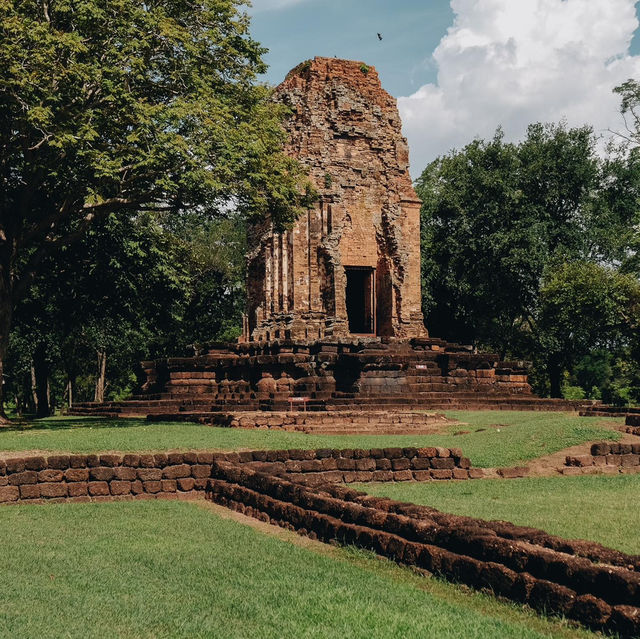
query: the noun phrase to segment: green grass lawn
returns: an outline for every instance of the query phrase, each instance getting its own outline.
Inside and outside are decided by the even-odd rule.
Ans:
[[[523,525],[534,526],[564,537],[589,539],[631,554],[640,554],[640,510],[637,505],[640,492],[640,475],[598,476],[531,478],[512,480],[484,480],[480,481],[378,484],[359,484],[358,489],[398,500],[427,505],[446,512],[488,519],[506,520]]]
[[[489,638],[596,637],[592,633],[442,581],[424,577],[362,551],[302,542],[296,535],[281,530],[277,536],[217,515],[201,502],[154,501],[81,504],[22,505],[0,508],[2,592],[0,596],[0,637],[205,637],[222,638],[441,637]],[[600,425],[601,420],[556,413],[458,411],[447,414],[467,424],[449,427],[446,434],[430,436],[311,436],[295,433],[213,428],[192,423],[153,424],[140,420],[53,419],[37,421],[25,428],[0,431],[0,451],[34,450],[78,452],[128,450],[421,446],[436,445],[461,447],[477,465],[496,466],[510,465],[586,441],[619,436]],[[563,536],[589,538],[629,552],[639,552],[637,498],[640,488],[640,476],[625,476],[362,485],[363,490],[437,507],[441,510],[538,526]]]
[[[440,446],[461,448],[475,466],[490,467],[513,465],[578,444],[593,440],[618,438],[619,434],[600,426],[602,420],[595,418],[581,418],[573,414],[549,412],[483,411],[453,411],[446,414],[466,424],[447,427],[446,434],[419,436],[321,436],[290,432],[217,428],[188,423],[148,423],[143,420],[115,420],[76,418],[55,418],[35,421],[16,429],[0,430],[0,451],[40,450],[44,451],[85,452],[116,450],[120,451],[181,450],[193,449],[286,448],[350,447],[365,448],[395,446]],[[471,432],[460,435],[453,434],[463,430]]]
[[[287,532],[279,538],[234,521],[221,518],[202,504],[160,501],[1,507],[0,528],[4,531],[0,564],[3,584],[0,599],[0,637],[128,637],[297,638],[387,638],[391,637],[494,638],[591,637],[590,633],[570,627],[557,620],[547,620],[521,608],[429,578],[355,550],[327,548],[316,543],[304,548],[287,540]]]

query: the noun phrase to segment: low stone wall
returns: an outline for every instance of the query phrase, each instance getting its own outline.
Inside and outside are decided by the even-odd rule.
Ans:
[[[410,411],[351,411],[347,410],[327,411],[303,411],[301,406],[295,405],[296,412],[281,411],[201,412],[189,412],[158,414],[148,417],[149,421],[191,421],[218,427],[224,427],[269,430],[282,430],[308,433],[329,434],[378,434],[382,432],[389,434],[410,434],[433,433],[443,426],[457,423],[438,413]]]
[[[471,469],[469,460],[457,449],[435,448],[387,448],[366,450],[343,449],[245,451],[224,453],[208,451],[179,453],[28,456],[0,460],[0,503],[42,500],[67,500],[84,501],[121,498],[191,497],[205,490],[214,462],[228,462],[275,474],[292,477],[311,485],[333,482],[378,481],[420,481],[477,478],[483,475],[482,469]]]
[[[483,470],[473,468],[458,448],[407,448],[244,451],[232,452],[204,451],[180,453],[24,456],[0,460],[0,503],[168,498],[187,498],[204,494],[213,501],[252,516],[322,540],[358,545],[397,561],[530,605],[534,608],[578,619],[589,627],[617,632],[626,637],[640,634],[640,559],[590,542],[566,540],[535,529],[444,514],[434,509],[370,496],[350,489],[345,483],[375,481],[432,481],[483,477]],[[639,458],[640,449],[628,451],[625,444],[594,444],[594,458]]]
[[[70,499],[77,501],[130,497],[144,498],[175,496],[179,493],[187,495],[203,491],[211,472],[213,453],[198,453],[71,455],[32,456],[0,460],[0,503],[29,500]]]
[[[460,480],[480,478],[484,475],[482,469],[471,468],[470,460],[464,457],[459,449],[437,448],[387,448],[383,449],[346,449],[338,450],[326,449],[291,451],[253,451],[254,461],[248,461],[242,465],[254,471],[292,478],[308,485],[320,485],[327,482],[356,482],[423,481],[456,479]]]
[[[598,442],[591,445],[591,454],[567,456],[565,460],[565,475],[567,470],[575,469],[575,474],[579,474],[581,469],[600,470],[608,472],[640,472],[640,443],[634,444],[610,442]]]
[[[615,631],[624,636],[637,636],[640,631],[640,610],[637,606],[640,592],[640,557],[627,555],[589,542],[564,540],[535,529],[444,514],[433,509],[370,496],[341,486],[327,485],[312,490],[289,479],[254,470],[248,466],[222,462],[214,465],[214,477],[208,482],[206,495],[212,501],[243,513],[326,542],[333,541],[369,549],[398,562],[418,567],[452,580],[527,604],[538,610],[574,618],[592,628]]]
[[[628,414],[625,419],[626,431],[628,433],[640,436],[640,414]]]

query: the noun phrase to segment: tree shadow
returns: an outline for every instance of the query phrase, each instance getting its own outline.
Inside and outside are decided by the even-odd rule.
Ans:
[[[11,425],[0,428],[0,433],[5,432],[21,432],[45,430],[67,430],[87,428],[91,429],[110,428],[124,428],[137,427],[150,424],[145,419],[135,418],[106,418],[84,417],[73,417],[65,418],[53,417],[55,418],[31,419],[16,419],[12,421]]]

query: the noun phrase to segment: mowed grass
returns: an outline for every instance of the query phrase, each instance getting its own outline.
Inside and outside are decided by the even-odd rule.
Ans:
[[[637,504],[640,493],[640,475],[623,475],[619,476],[593,476],[528,478],[512,480],[484,480],[480,481],[378,484],[359,484],[358,489],[374,494],[398,500],[431,506],[441,511],[491,520],[506,520],[517,524],[541,528],[548,532],[568,538],[589,539],[631,554],[640,554],[640,509]]]
[[[234,450],[242,449],[319,448],[361,448],[441,446],[461,448],[475,466],[487,467],[510,466],[587,441],[619,438],[620,434],[601,425],[603,420],[595,418],[581,418],[574,414],[548,412],[484,411],[452,411],[445,414],[463,423],[446,427],[443,434],[396,436],[375,435],[359,436],[323,436],[281,431],[216,428],[193,423],[151,423],[144,420],[126,419],[114,420],[78,418],[56,418],[35,421],[14,429],[0,430],[0,451],[37,450],[82,453],[101,451],[148,451],[206,449]],[[470,431],[465,434],[455,434],[461,431]]]
[[[310,544],[305,547],[219,516],[202,504],[159,501],[9,507],[0,509],[0,526],[4,532],[0,568],[4,581],[0,601],[0,637],[128,637],[297,638],[387,638],[391,637],[494,638],[590,637],[594,635],[486,596],[419,575],[362,552]]]
[[[591,417],[580,417],[574,413],[523,411],[451,411],[446,413],[448,417],[467,424],[449,429],[450,434],[467,430],[471,432],[441,439],[439,445],[460,447],[477,467],[495,467],[512,466],[586,442],[597,440],[619,440],[622,434],[610,428],[612,423],[625,424],[622,418],[605,420]],[[609,424],[609,428],[605,427],[605,423]]]

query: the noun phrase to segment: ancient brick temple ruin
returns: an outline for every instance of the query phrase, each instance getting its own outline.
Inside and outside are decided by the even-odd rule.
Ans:
[[[420,284],[420,207],[408,171],[408,151],[395,101],[381,86],[375,69],[359,62],[317,57],[294,68],[276,90],[275,97],[290,108],[288,152],[304,164],[319,195],[316,204],[300,217],[291,230],[275,230],[268,219],[250,229],[247,280],[248,302],[241,341],[236,344],[214,344],[197,356],[142,362],[147,376],[141,394],[128,401],[75,406],[75,414],[160,415],[167,418],[181,417],[225,425],[289,427],[304,430],[411,432],[430,423],[435,417],[409,411],[414,408],[501,408],[572,409],[577,405],[532,397],[524,363],[500,361],[499,356],[429,337],[422,320]]]
[[[287,151],[309,168],[311,181],[320,195],[317,204],[302,216],[291,230],[275,233],[268,222],[252,229],[248,265],[248,316],[244,331],[247,340],[312,339],[358,335],[406,338],[426,336],[421,309],[420,272],[420,202],[412,186],[408,170],[408,151],[395,101],[381,86],[375,69],[358,62],[317,57],[294,68],[276,91],[276,98],[290,108],[293,114],[286,126],[289,137]]]

